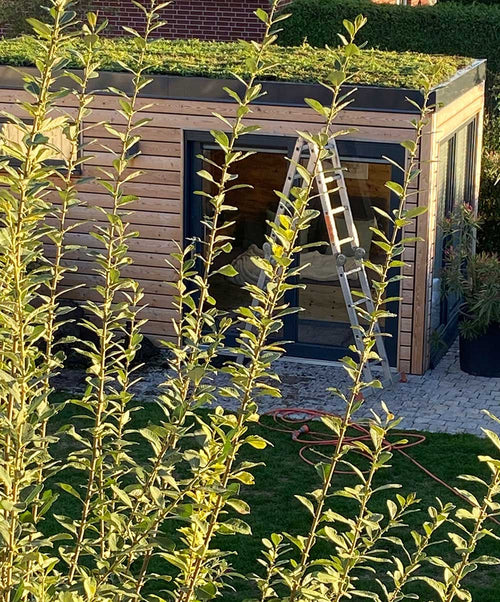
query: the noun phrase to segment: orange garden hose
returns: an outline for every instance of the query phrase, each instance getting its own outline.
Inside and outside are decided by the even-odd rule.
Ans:
[[[323,416],[340,417],[327,411],[301,408],[279,408],[263,413],[273,419],[275,425],[261,425],[268,429],[277,432],[289,433],[294,441],[302,445],[298,453],[302,460],[311,466],[317,463],[307,457],[307,451],[322,455],[316,448],[321,447],[335,447],[338,440],[329,433],[314,430],[308,425],[313,421],[319,419]],[[386,440],[386,450],[398,452],[410,461],[428,476],[470,505],[475,506],[466,496],[462,494],[454,487],[448,484],[409,455],[405,450],[411,447],[422,444],[426,439],[425,435],[415,432],[398,432],[393,433],[398,436],[400,442],[394,444]],[[353,422],[348,425],[359,434],[345,437],[346,445],[355,441],[371,441],[369,429],[361,424]],[[355,474],[351,471],[338,471],[337,474]],[[488,518],[500,526],[500,522],[493,517]],[[362,455],[367,456],[360,450],[355,450]],[[406,441],[401,443],[401,438]]]

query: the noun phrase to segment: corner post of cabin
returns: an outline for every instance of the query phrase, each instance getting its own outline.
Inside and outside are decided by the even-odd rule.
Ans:
[[[429,318],[430,288],[432,284],[432,249],[433,233],[436,227],[437,183],[436,144],[436,113],[433,111],[423,132],[419,154],[419,167],[421,171],[418,181],[418,190],[409,200],[409,206],[426,206],[428,211],[417,218],[414,235],[422,239],[410,246],[409,252],[405,257],[406,261],[413,262],[414,273],[412,278],[402,281],[404,300],[406,290],[412,293],[412,304],[413,308],[410,371],[414,374],[423,374],[429,366],[428,334]]]

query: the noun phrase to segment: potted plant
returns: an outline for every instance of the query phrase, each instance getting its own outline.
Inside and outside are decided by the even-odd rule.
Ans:
[[[475,240],[479,221],[470,206],[461,204],[445,222],[443,229],[446,241],[445,260],[442,277],[444,293],[448,295],[458,295],[460,302],[459,326],[460,344],[460,368],[468,373],[481,376],[500,377],[500,257],[494,253],[475,253]]]

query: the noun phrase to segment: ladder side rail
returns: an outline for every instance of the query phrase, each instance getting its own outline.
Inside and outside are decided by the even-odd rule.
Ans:
[[[365,302],[366,308],[369,313],[373,312],[375,307],[373,302],[372,293],[365,267],[363,263],[363,257],[367,250],[358,251],[360,248],[359,238],[352,213],[352,209],[346,186],[344,172],[341,165],[340,158],[334,138],[329,144],[330,158],[332,164],[333,170],[338,170],[338,175],[339,185],[338,190],[341,203],[345,210],[344,216],[348,235],[352,239],[351,243],[351,247],[354,253],[356,264],[359,269],[351,271],[357,272]],[[379,324],[376,324],[374,330],[376,337],[376,346],[378,355],[379,355],[386,379],[391,383],[392,377],[386,349]],[[346,302],[348,305],[348,298]]]
[[[320,161],[320,166],[318,172],[317,182],[331,248],[332,250],[332,259],[335,263],[338,276],[346,306],[356,347],[361,354],[364,349],[363,339],[359,329],[360,325],[348,279],[345,273],[344,267],[338,263],[337,258],[342,252],[342,247],[335,221],[332,211],[331,200],[322,163]],[[366,365],[364,372],[365,379],[371,380],[371,371],[369,365]],[[349,213],[351,207],[347,206],[345,213]]]
[[[379,323],[377,322],[374,327],[374,331],[376,338],[376,344],[377,352],[380,358],[385,377],[389,382],[392,381],[392,377],[386,349],[381,329]],[[360,283],[363,295],[364,295],[366,308],[369,313],[371,313],[375,310],[375,306],[372,297],[371,287],[364,266],[363,269],[360,273]]]
[[[284,187],[282,193],[286,198],[290,197],[291,191],[298,172],[296,167],[300,162],[304,153],[305,148],[308,148],[305,140],[299,137],[294,149],[288,170]],[[280,225],[280,216],[284,214],[286,209],[286,205],[284,199],[280,198],[274,221],[276,225]],[[264,289],[266,281],[265,271],[261,269],[258,280],[257,285],[260,289]],[[264,252],[267,250],[268,260],[271,252],[269,242],[264,243]],[[313,158],[311,155],[308,162],[307,169],[310,173],[313,165]],[[270,237],[273,242],[277,239],[274,230],[271,230]],[[254,298],[251,305],[255,306],[257,302]]]
[[[329,145],[328,149],[330,153],[330,161],[332,165],[333,171],[337,171],[338,187],[338,191],[341,204],[345,210],[345,219],[348,236],[353,239],[351,242],[351,247],[354,253],[360,246],[359,237],[352,213],[352,209],[346,186],[344,170],[342,168],[335,140],[332,140]]]

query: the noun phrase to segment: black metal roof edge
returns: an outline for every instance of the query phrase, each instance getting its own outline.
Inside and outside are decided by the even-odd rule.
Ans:
[[[457,72],[452,78],[436,87],[434,91],[434,102],[440,105],[445,106],[449,104],[461,96],[467,91],[486,80],[487,63],[486,59],[479,59],[474,61],[471,65]]]
[[[198,100],[217,102],[233,102],[224,91],[224,87],[230,87],[237,91],[242,91],[242,84],[235,79],[220,79],[192,76],[168,75],[151,75],[152,81],[142,96],[153,99]],[[416,108],[408,102],[408,98],[418,103],[422,102],[422,93],[413,89],[360,85],[358,86],[346,86],[345,92],[355,90],[348,110],[356,110],[413,113],[417,112]],[[304,99],[310,97],[326,104],[331,101],[331,92],[319,83],[309,83],[270,81],[262,81],[264,96],[258,100],[257,104],[294,107],[307,107]],[[467,90],[484,80],[486,75],[486,60],[478,60],[455,74],[451,79],[436,87],[431,99],[432,103],[448,104],[457,98]],[[123,72],[102,71],[97,80],[91,80],[92,85],[97,93],[105,93],[110,86],[129,92],[131,91],[131,75]],[[33,67],[15,68],[0,64],[0,89],[23,89],[22,72],[35,72]],[[69,85],[73,82],[69,79],[65,84]],[[60,85],[65,85],[63,80]]]

